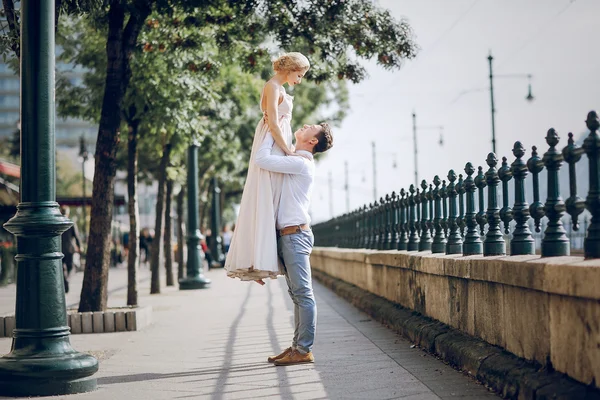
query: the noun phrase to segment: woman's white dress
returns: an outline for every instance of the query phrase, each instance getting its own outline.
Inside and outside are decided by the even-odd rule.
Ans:
[[[226,258],[225,267],[228,277],[239,278],[244,281],[268,278],[276,279],[278,275],[284,274],[277,253],[277,243],[275,222],[280,199],[283,180],[283,175],[261,169],[254,164],[254,158],[266,135],[270,131],[267,122],[262,118],[255,131],[247,176],[243,192],[237,221],[235,227],[229,251]],[[285,93],[282,101],[278,106],[278,122],[287,146],[291,148],[293,136],[291,126],[291,120],[293,104],[293,97]],[[283,151],[275,144],[271,154],[284,155]],[[261,97],[261,111],[262,109],[262,95]]]

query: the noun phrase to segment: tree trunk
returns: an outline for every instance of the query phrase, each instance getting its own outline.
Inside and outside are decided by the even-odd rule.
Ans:
[[[132,306],[136,306],[138,301],[137,280],[137,273],[139,268],[140,254],[139,238],[140,234],[139,223],[139,205],[137,191],[138,157],[137,149],[138,135],[138,127],[139,123],[136,122],[130,126],[128,145],[128,174],[127,178],[128,194],[128,204],[130,225],[129,240],[128,244],[129,248],[128,257],[128,280],[127,305]]]
[[[169,143],[163,147],[163,154],[160,162],[158,174],[158,191],[156,209],[155,232],[155,236],[151,244],[151,294],[156,294],[160,293],[160,268],[161,242],[163,227],[165,196],[165,192],[166,170],[169,163],[170,156],[171,144]]]
[[[166,280],[166,286],[174,286],[173,265],[172,233],[171,212],[173,187],[174,183],[172,179],[167,179],[166,186],[165,216],[164,245],[165,260]]]
[[[150,0],[139,0],[133,10],[124,29],[123,25],[125,20],[125,3],[120,1],[111,1],[108,13],[107,61],[107,72],[95,156],[95,166],[87,257],[79,308],[80,312],[105,310],[107,302],[107,286],[110,257],[111,224],[113,213],[114,189],[114,180],[116,172],[116,155],[119,141],[122,103],[131,75],[129,60],[144,22],[151,11]]]
[[[178,240],[178,250],[177,254],[178,272],[178,279],[184,279],[184,248],[185,244],[184,231],[184,208],[185,190],[183,185],[177,197],[177,218]]]
[[[13,51],[18,59],[20,59],[20,23],[14,8],[14,0],[3,0],[3,5],[4,11],[9,29],[9,36],[12,40],[10,46]]]

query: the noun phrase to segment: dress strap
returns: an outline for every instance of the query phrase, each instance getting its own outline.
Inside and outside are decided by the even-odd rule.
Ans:
[[[262,107],[262,103],[264,95],[264,88],[266,87],[263,87],[262,91],[261,89],[261,94],[259,103],[259,107],[261,111],[264,115],[265,112]]]

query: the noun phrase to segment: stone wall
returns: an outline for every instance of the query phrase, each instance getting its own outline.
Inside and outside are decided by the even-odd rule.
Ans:
[[[581,257],[541,258],[537,256],[502,256],[498,257],[435,255],[427,252],[381,251],[358,249],[315,248],[311,257],[312,268],[435,319],[491,344],[499,346],[518,356],[556,369],[583,383],[600,386],[600,260],[585,260]]]

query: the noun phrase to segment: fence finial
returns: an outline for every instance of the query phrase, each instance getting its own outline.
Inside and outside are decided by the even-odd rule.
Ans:
[[[448,221],[449,233],[446,248],[446,254],[461,254],[463,246],[462,240],[457,221],[458,214],[457,205],[457,194],[455,182],[457,178],[457,176],[454,170],[450,170],[447,177],[449,182],[446,190],[449,201],[449,212]]]
[[[571,228],[576,231],[579,229],[579,225],[578,216],[582,213],[585,208],[585,201],[577,195],[576,168],[576,163],[580,160],[584,150],[575,144],[573,137],[573,132],[568,132],[568,144],[562,151],[563,157],[569,166],[569,177],[570,197],[565,201],[567,213],[571,214],[572,221]]]
[[[441,183],[440,177],[436,175],[433,181],[435,188],[432,194],[435,204],[435,216],[433,221],[435,229],[435,233],[432,245],[432,253],[445,253],[445,249],[446,239],[443,228],[442,223],[442,216],[441,195],[439,187]]]
[[[600,148],[600,137],[597,132],[600,127],[600,120],[596,111],[590,111],[585,122],[590,132],[584,142],[583,147],[588,157],[589,163],[589,189],[586,201],[586,207],[592,215],[591,221],[584,244],[584,253],[586,258],[600,258],[600,166],[599,162]]]
[[[550,147],[544,155],[542,160],[548,172],[548,186],[547,199],[544,208],[548,221],[542,242],[541,253],[542,257],[562,256],[566,256],[570,254],[570,244],[561,220],[565,210],[565,204],[560,195],[559,171],[562,164],[563,158],[562,153],[555,148],[559,142],[559,137],[555,129],[552,128],[547,131],[546,142]]]
[[[408,241],[407,226],[407,205],[406,192],[404,188],[400,189],[399,212],[399,227],[400,235],[397,250],[407,250]]]
[[[532,154],[531,158],[527,162],[527,166],[529,170],[532,174],[533,180],[533,191],[534,201],[529,208],[530,214],[534,220],[536,232],[540,232],[540,220],[545,214],[543,205],[540,201],[539,190],[539,174],[543,169],[543,164],[542,160],[538,157],[537,148],[536,146],[532,146]]]
[[[392,218],[391,216],[392,224],[392,239],[390,245],[390,249],[394,250],[398,248],[399,238],[399,197],[394,190],[391,195],[392,209]]]
[[[430,195],[427,191],[428,185],[426,180],[422,180],[421,185],[422,190],[421,193],[421,235],[419,245],[419,251],[424,251],[431,250],[432,238],[430,232],[429,199],[429,195]]]
[[[498,172],[499,177],[502,182],[502,186],[503,206],[500,210],[500,219],[503,221],[505,234],[509,235],[510,231],[510,223],[513,218],[513,211],[511,207],[509,207],[508,183],[512,178],[512,172],[507,162],[507,158],[503,156],[502,161],[502,165]]]
[[[476,220],[480,228],[480,236],[483,237],[484,233],[485,226],[487,223],[487,217],[485,212],[484,197],[484,189],[487,185],[483,171],[483,167],[479,165],[478,170],[478,175],[474,179],[475,184],[478,189],[479,211],[476,215]]]
[[[408,244],[407,249],[409,251],[418,251],[418,247],[419,237],[417,230],[417,218],[415,206],[416,206],[415,199],[415,194],[416,190],[414,184],[411,184],[409,188],[410,195],[408,199],[409,211],[409,226],[410,232]]]
[[[379,209],[379,216],[378,220],[379,222],[378,235],[377,250],[383,250],[385,245],[386,234],[386,204],[384,198],[380,196]]]
[[[456,185],[456,190],[458,195],[459,213],[457,220],[458,227],[460,235],[463,240],[465,235],[464,233],[464,229],[466,225],[465,222],[464,196],[465,192],[463,176],[462,174],[459,174],[459,178]]]
[[[528,222],[530,218],[528,204],[526,203],[525,188],[524,182],[528,173],[526,163],[521,159],[525,154],[525,150],[521,142],[517,141],[514,145],[513,150],[513,155],[517,158],[511,165],[511,169],[515,184],[515,201],[513,209],[514,217],[516,223],[510,246],[511,255],[516,255],[535,254],[535,241],[529,228]]]
[[[506,246],[500,228],[500,220],[497,193],[497,189],[500,181],[496,167],[498,160],[494,153],[489,153],[486,161],[489,167],[485,175],[488,190],[488,194],[487,198],[488,206],[486,214],[488,225],[488,229],[484,241],[484,256],[501,255],[506,254]]]
[[[467,229],[463,246],[463,255],[471,255],[482,254],[483,251],[482,242],[478,232],[477,225],[475,203],[475,194],[476,186],[472,175],[474,174],[475,170],[472,163],[468,162],[465,166],[464,170],[467,176],[464,182],[464,185],[466,193],[466,208],[465,221]]]

